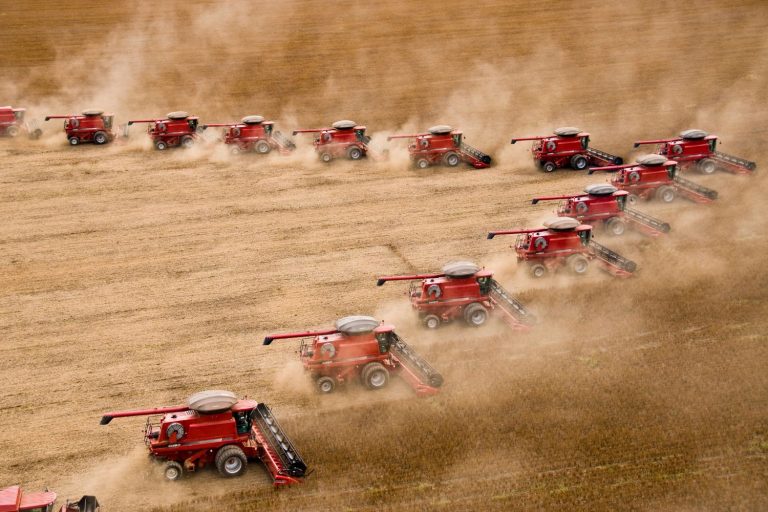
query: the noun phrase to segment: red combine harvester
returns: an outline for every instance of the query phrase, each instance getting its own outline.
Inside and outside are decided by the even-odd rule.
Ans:
[[[26,108],[14,108],[10,106],[4,106],[0,108],[0,136],[16,137],[23,132],[27,133],[30,139],[38,139],[42,134],[42,130],[33,126],[29,123],[25,122]]]
[[[230,146],[230,152],[235,155],[244,152],[255,152],[261,154],[266,154],[273,150],[277,150],[282,154],[287,154],[295,149],[295,144],[279,131],[274,131],[274,121],[265,121],[263,116],[251,115],[243,118],[240,123],[223,123],[207,124],[200,126],[204,130],[210,127],[223,127],[223,142]]]
[[[144,436],[150,454],[155,460],[166,461],[165,478],[172,481],[182,478],[184,472],[193,472],[212,463],[225,478],[239,476],[245,472],[249,459],[258,459],[263,463],[276,486],[299,482],[305,474],[307,467],[275,419],[269,407],[262,403],[246,399],[238,400],[233,393],[226,391],[204,391],[191,395],[186,405],[148,409],[107,412],[101,419],[101,425],[109,424],[113,418],[135,416],[148,416]]]
[[[511,144],[521,141],[533,140],[531,150],[534,161],[544,172],[552,172],[559,168],[569,167],[576,170],[586,170],[589,166],[610,165],[622,165],[623,158],[589,147],[589,133],[583,132],[574,127],[563,127],[555,130],[554,135],[513,138]]]
[[[19,486],[13,486],[0,490],[0,512],[53,512],[55,502],[57,498],[56,493],[48,491],[35,493],[24,493]],[[101,509],[97,499],[93,496],[84,496],[76,501],[67,500],[63,506],[59,509],[59,512],[97,512]]]
[[[418,396],[435,395],[443,382],[442,376],[435,370],[396,334],[392,325],[380,324],[375,318],[364,316],[349,316],[336,321],[334,329],[322,331],[272,335],[265,337],[263,345],[270,345],[273,340],[296,338],[312,338],[311,342],[303,339],[299,352],[305,371],[310,373],[320,393],[332,393],[337,385],[355,379],[360,379],[369,390],[383,389],[389,382],[390,373],[396,373],[413,387]]]
[[[336,158],[344,157],[354,161],[359,160],[369,154],[370,150],[368,145],[371,138],[365,134],[366,127],[358,125],[352,120],[342,120],[333,123],[330,128],[308,129],[294,130],[293,135],[300,133],[316,133],[313,144],[320,160],[327,163]]]
[[[436,329],[444,322],[450,322],[461,317],[469,326],[478,327],[484,325],[492,312],[496,312],[513,330],[528,331],[536,320],[517,299],[513,298],[494,278],[491,271],[485,270],[470,262],[452,262],[445,265],[442,273],[413,275],[383,276],[378,278],[377,287],[389,281],[413,281],[408,292],[408,296],[423,325],[429,329]]]
[[[387,140],[403,138],[414,139],[408,146],[410,157],[415,167],[420,169],[424,169],[432,165],[444,165],[450,167],[455,167],[462,161],[477,169],[488,168],[492,164],[490,156],[467,144],[463,140],[463,133],[447,125],[437,125],[428,129],[426,133],[393,135],[388,137]]]
[[[114,114],[110,113],[105,113],[100,110],[84,110],[81,115],[54,115],[45,117],[45,121],[52,119],[65,119],[64,128],[69,144],[73,146],[83,143],[91,142],[100,145],[105,144],[114,140],[116,135],[113,129]]]
[[[711,174],[719,169],[736,174],[751,174],[756,168],[756,163],[751,161],[716,151],[718,137],[701,130],[691,129],[680,133],[678,138],[638,141],[633,144],[635,148],[647,144],[657,144],[657,153],[677,162],[679,171],[683,171],[693,167],[703,174]]]
[[[694,202],[702,204],[709,203],[716,199],[718,195],[716,191],[697,184],[678,175],[676,162],[669,160],[664,155],[651,154],[638,157],[635,164],[600,167],[589,169],[589,175],[597,171],[618,172],[611,178],[611,184],[616,187],[629,193],[629,203],[635,205],[640,198],[648,200],[655,198],[666,203],[674,201],[678,195],[682,196]]]
[[[489,232],[486,238],[491,239],[498,235],[519,234],[514,248],[517,254],[518,262],[524,262],[528,265],[531,276],[538,278],[567,266],[574,275],[583,275],[588,271],[591,261],[595,261],[601,269],[617,277],[630,277],[636,269],[636,264],[591,239],[592,226],[580,224],[578,220],[568,217],[557,217],[544,222],[544,227],[529,229]]]
[[[627,198],[630,193],[608,184],[594,184],[586,187],[583,194],[537,197],[532,200],[532,204],[536,204],[541,201],[562,200],[557,210],[557,214],[562,217],[571,217],[583,224],[596,225],[601,224],[606,232],[614,236],[622,236],[628,225],[648,236],[655,237],[670,232],[669,224],[643,213],[626,207]]]
[[[162,119],[155,119],[133,120],[128,121],[129,126],[136,123],[149,123],[147,131],[156,149],[160,150],[164,150],[170,147],[180,146],[184,148],[189,148],[193,146],[197,140],[198,136],[198,118],[190,115],[186,112],[180,111],[168,113],[166,118]]]

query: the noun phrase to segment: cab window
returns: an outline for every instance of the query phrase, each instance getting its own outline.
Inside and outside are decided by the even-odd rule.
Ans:
[[[676,166],[672,165],[673,166],[668,166],[667,169],[668,176],[672,179],[674,179],[676,172]]]
[[[619,196],[615,199],[617,199],[618,206],[621,211],[625,210],[626,204],[627,196]]]
[[[581,241],[582,245],[587,246],[589,243],[591,235],[591,230],[585,230],[579,232],[579,237]]]
[[[460,134],[455,134],[451,137],[453,138],[453,143],[455,147],[459,147],[461,144],[462,135]]]

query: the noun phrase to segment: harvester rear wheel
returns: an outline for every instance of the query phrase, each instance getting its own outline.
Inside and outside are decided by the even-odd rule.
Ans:
[[[186,135],[181,137],[180,144],[183,148],[187,149],[191,148],[194,144],[194,138],[190,135]]]
[[[424,158],[420,158],[422,159],[418,159],[415,163],[415,166],[419,169],[425,169],[429,167],[429,161]]]
[[[16,126],[9,126],[6,130],[6,134],[10,137],[14,137],[18,136],[19,132],[19,128]]]
[[[99,131],[94,134],[94,138],[93,139],[95,143],[100,145],[104,144],[108,142],[108,137],[106,133],[102,131]]]
[[[327,152],[324,152],[319,155],[320,160],[325,163],[329,163],[332,159],[333,158],[331,154]]]
[[[555,163],[551,161],[547,161],[542,164],[542,170],[547,173],[551,173],[557,169],[557,167]]]
[[[162,140],[159,140],[155,142],[155,147],[156,149],[161,151],[167,149],[168,146],[166,142]]]
[[[316,381],[316,386],[318,391],[323,394],[328,394],[333,392],[336,386],[336,381],[331,377],[325,376],[321,376]]]
[[[266,154],[270,152],[271,148],[271,146],[267,142],[262,140],[257,143],[254,147],[254,149],[257,153],[262,154]]]
[[[540,263],[535,264],[531,265],[529,270],[530,274],[533,278],[541,278],[546,276],[548,271],[546,266]]]
[[[73,146],[75,146],[79,144],[79,139],[77,136],[73,136],[69,138],[69,144]]]
[[[486,323],[488,316],[487,310],[479,303],[474,303],[469,305],[465,308],[463,313],[465,321],[469,326],[476,327],[480,327]]]
[[[181,479],[183,475],[183,468],[181,464],[177,462],[173,461],[169,461],[166,465],[164,471],[164,475],[167,480],[172,481],[176,481]]]
[[[449,152],[444,155],[443,160],[446,166],[450,167],[454,167],[458,165],[460,161],[460,158],[458,154],[454,152]]]
[[[239,155],[241,152],[240,148],[236,145],[232,145],[234,146],[230,149],[230,154],[233,155]]]
[[[576,170],[583,170],[587,168],[588,162],[586,158],[582,155],[574,155],[571,159],[571,167]]]
[[[424,317],[422,321],[424,326],[428,329],[432,330],[436,329],[440,326],[441,322],[440,318],[436,315],[430,314]]]
[[[696,164],[700,173],[705,174],[710,174],[714,173],[717,169],[717,165],[715,161],[711,159],[706,158],[701,160]]]
[[[606,229],[611,235],[615,236],[619,236],[623,235],[626,229],[626,224],[621,218],[617,217],[613,217],[608,220],[605,225]]]
[[[575,275],[584,275],[587,271],[589,267],[589,262],[586,257],[579,254],[577,254],[569,257],[567,262],[570,269]]]
[[[234,477],[239,476],[245,472],[247,465],[247,459],[243,451],[239,446],[229,445],[219,449],[216,455],[215,460],[216,467],[220,474],[226,477]]]
[[[368,389],[373,390],[382,389],[388,384],[389,378],[389,372],[381,363],[375,362],[367,364],[363,369],[361,375],[363,383]]]
[[[347,151],[347,155],[350,160],[358,160],[362,158],[363,157],[363,153],[362,149],[356,146],[350,146]]]
[[[674,188],[669,186],[663,186],[656,190],[655,196],[661,201],[665,203],[670,203],[674,201],[676,197],[676,192]]]

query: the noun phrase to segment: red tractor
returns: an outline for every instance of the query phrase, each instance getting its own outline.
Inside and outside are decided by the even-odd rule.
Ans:
[[[469,326],[479,327],[485,324],[490,314],[496,312],[513,330],[528,331],[535,321],[533,315],[495,280],[491,271],[485,270],[470,262],[452,262],[445,265],[442,273],[413,275],[383,276],[378,278],[376,285],[380,286],[389,281],[421,281],[420,283],[412,282],[408,294],[413,308],[424,326],[429,329],[436,329],[443,323],[450,322],[458,318],[463,319]]]
[[[682,196],[694,202],[702,204],[709,203],[716,199],[718,195],[716,191],[697,184],[678,175],[676,161],[668,160],[664,155],[652,154],[638,157],[636,164],[590,168],[589,174],[598,171],[618,172],[611,178],[611,184],[620,189],[629,192],[628,202],[634,206],[641,198],[648,200],[657,199],[666,203],[674,201],[678,195]]]
[[[144,436],[150,455],[157,461],[165,461],[165,478],[172,481],[179,480],[185,472],[193,472],[212,463],[223,477],[237,477],[245,472],[249,459],[258,459],[263,463],[276,486],[299,482],[308,468],[277,422],[268,406],[249,399],[238,399],[233,393],[226,391],[204,391],[191,395],[186,405],[148,409],[108,412],[101,418],[101,425],[109,424],[114,417],[147,416]]]
[[[581,224],[578,220],[568,217],[558,217],[544,221],[544,227],[528,229],[489,232],[486,238],[491,239],[498,235],[519,234],[515,246],[518,262],[527,263],[531,277],[540,278],[563,267],[567,267],[574,275],[583,275],[588,271],[591,261],[595,261],[601,269],[617,277],[630,277],[636,269],[636,264],[591,239],[592,226]]]
[[[295,149],[295,144],[279,131],[274,131],[274,121],[265,121],[263,116],[251,115],[243,118],[240,123],[223,123],[207,124],[200,126],[204,130],[210,127],[223,127],[223,142],[230,146],[230,152],[235,155],[244,152],[255,152],[261,154],[266,154],[273,150],[277,150],[282,154],[287,154]]]
[[[162,119],[155,119],[133,120],[128,121],[129,126],[135,123],[149,123],[147,131],[156,149],[160,150],[164,150],[170,147],[174,147],[191,148],[196,143],[198,136],[198,118],[190,115],[186,112],[180,111],[168,113],[166,118]]]
[[[91,142],[100,145],[108,143],[114,140],[116,135],[113,129],[114,114],[110,113],[105,113],[100,110],[86,110],[80,115],[54,115],[45,117],[45,121],[52,119],[65,119],[64,126],[64,130],[70,145],[75,146],[82,143]]]
[[[521,141],[533,140],[531,150],[534,161],[544,172],[552,172],[559,168],[569,167],[576,170],[586,170],[589,166],[610,165],[622,165],[623,158],[589,147],[589,133],[583,132],[574,127],[563,127],[555,130],[554,135],[513,138],[511,144]]]
[[[490,156],[467,144],[463,140],[463,133],[447,125],[437,125],[428,129],[426,133],[414,134],[403,134],[389,136],[387,140],[402,138],[414,139],[408,146],[410,157],[415,167],[421,169],[425,169],[432,165],[444,165],[450,167],[455,167],[462,161],[477,169],[488,168],[492,164]]]
[[[273,340],[296,338],[313,338],[302,341],[299,352],[305,371],[309,372],[319,392],[326,394],[334,391],[338,384],[358,379],[370,390],[382,389],[388,384],[391,373],[396,373],[412,386],[418,396],[435,395],[443,382],[442,376],[435,370],[396,334],[392,325],[380,324],[375,318],[364,316],[348,316],[337,321],[333,330],[272,335],[265,337],[263,345],[270,345]]]
[[[694,167],[701,173],[710,175],[719,169],[736,174],[751,174],[756,168],[756,163],[751,161],[716,151],[718,137],[697,129],[691,129],[681,132],[677,138],[638,141],[633,144],[635,148],[647,144],[657,144],[657,153],[677,162],[680,172]]]
[[[57,498],[56,493],[48,491],[35,493],[24,493],[19,486],[13,486],[0,490],[0,512],[53,512],[55,502]],[[97,512],[101,509],[97,499],[93,496],[84,496],[76,501],[67,500],[63,506],[59,509],[59,512]]]
[[[14,108],[10,106],[0,107],[0,136],[7,136],[13,138],[25,131],[30,139],[38,139],[42,134],[42,130],[24,121],[26,110],[25,108]]]
[[[358,125],[353,121],[347,120],[342,120],[333,123],[330,128],[308,129],[294,130],[293,135],[300,133],[314,133],[314,147],[321,161],[327,163],[336,158],[344,157],[355,161],[367,156],[370,150],[368,145],[372,139],[365,134],[366,127]]]
[[[583,194],[537,197],[532,200],[532,204],[536,204],[541,201],[562,200],[557,209],[557,214],[562,217],[571,217],[583,224],[588,224],[593,226],[602,225],[605,231],[614,236],[622,236],[629,225],[647,236],[655,237],[670,232],[670,225],[651,216],[630,208],[625,207],[629,193],[608,184],[594,184],[586,187]]]

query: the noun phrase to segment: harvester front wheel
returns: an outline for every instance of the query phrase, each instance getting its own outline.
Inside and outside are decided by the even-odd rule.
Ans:
[[[194,139],[191,135],[186,135],[181,138],[180,143],[180,144],[183,148],[187,149],[191,148],[194,144]]]
[[[101,145],[102,145],[108,142],[108,137],[106,133],[102,131],[101,131],[94,133],[94,137],[93,139],[96,144]]]
[[[363,153],[362,149],[356,146],[351,146],[347,151],[347,155],[350,160],[358,160],[362,158],[363,157]]]
[[[584,275],[587,271],[589,267],[589,262],[586,257],[578,254],[577,255],[573,255],[568,258],[568,265],[571,271],[576,275]]]
[[[370,390],[375,390],[384,388],[388,384],[389,378],[389,372],[381,363],[375,362],[367,364],[363,369],[361,375],[364,385]]]
[[[254,148],[257,153],[262,154],[266,154],[270,152],[271,148],[269,144],[265,141],[262,140],[257,143]]]
[[[328,394],[332,393],[335,389],[336,385],[336,381],[332,377],[324,376],[317,379],[316,383],[317,389],[320,393],[324,394]]]
[[[161,140],[159,140],[155,142],[155,148],[158,150],[162,151],[166,149],[167,149],[168,146],[166,142]]]
[[[332,158],[333,158],[331,154],[327,152],[322,152],[319,157],[320,159],[323,163],[327,163],[331,162]]]
[[[571,167],[576,170],[583,170],[587,168],[588,162],[586,158],[582,155],[574,155],[571,159]]]
[[[10,137],[14,137],[18,136],[19,132],[19,128],[16,126],[9,126],[6,130],[6,134]]]
[[[234,477],[239,476],[245,472],[247,465],[247,459],[242,449],[238,446],[231,445],[220,448],[216,455],[215,462],[217,469],[223,477]]]
[[[183,475],[183,468],[181,464],[175,461],[171,461],[166,464],[164,471],[164,475],[167,480],[172,481],[176,481],[181,479]]]
[[[426,158],[421,158],[416,161],[415,166],[419,169],[425,169],[429,167],[429,162]]]
[[[714,173],[717,169],[717,165],[715,161],[711,159],[706,158],[699,161],[697,165],[699,171],[703,174],[710,174]]]
[[[487,310],[479,303],[472,303],[464,309],[464,319],[469,326],[476,327],[480,327],[486,323],[488,316]]]
[[[232,146],[234,147],[230,148],[230,154],[233,155],[239,155],[241,152],[240,148],[238,146],[234,145]]]
[[[433,314],[429,314],[424,317],[422,321],[424,326],[428,329],[433,330],[437,329],[440,325],[441,321],[439,317]]]
[[[665,203],[670,203],[674,201],[676,197],[676,193],[674,188],[669,186],[661,186],[656,192],[656,197],[661,201]]]
[[[624,234],[626,229],[625,222],[621,219],[617,217],[613,217],[607,221],[605,226],[610,234],[614,236],[620,236]]]
[[[458,165],[460,161],[460,158],[458,154],[453,152],[449,152],[444,155],[443,160],[446,166],[450,167],[454,167]]]
[[[547,161],[542,164],[542,170],[547,173],[551,173],[557,169],[557,167],[555,163],[551,161]]]
[[[542,278],[546,276],[548,271],[546,266],[540,263],[537,263],[530,266],[530,275],[534,278]]]
[[[79,144],[79,139],[77,136],[73,136],[69,138],[69,143],[71,146],[75,146]]]

